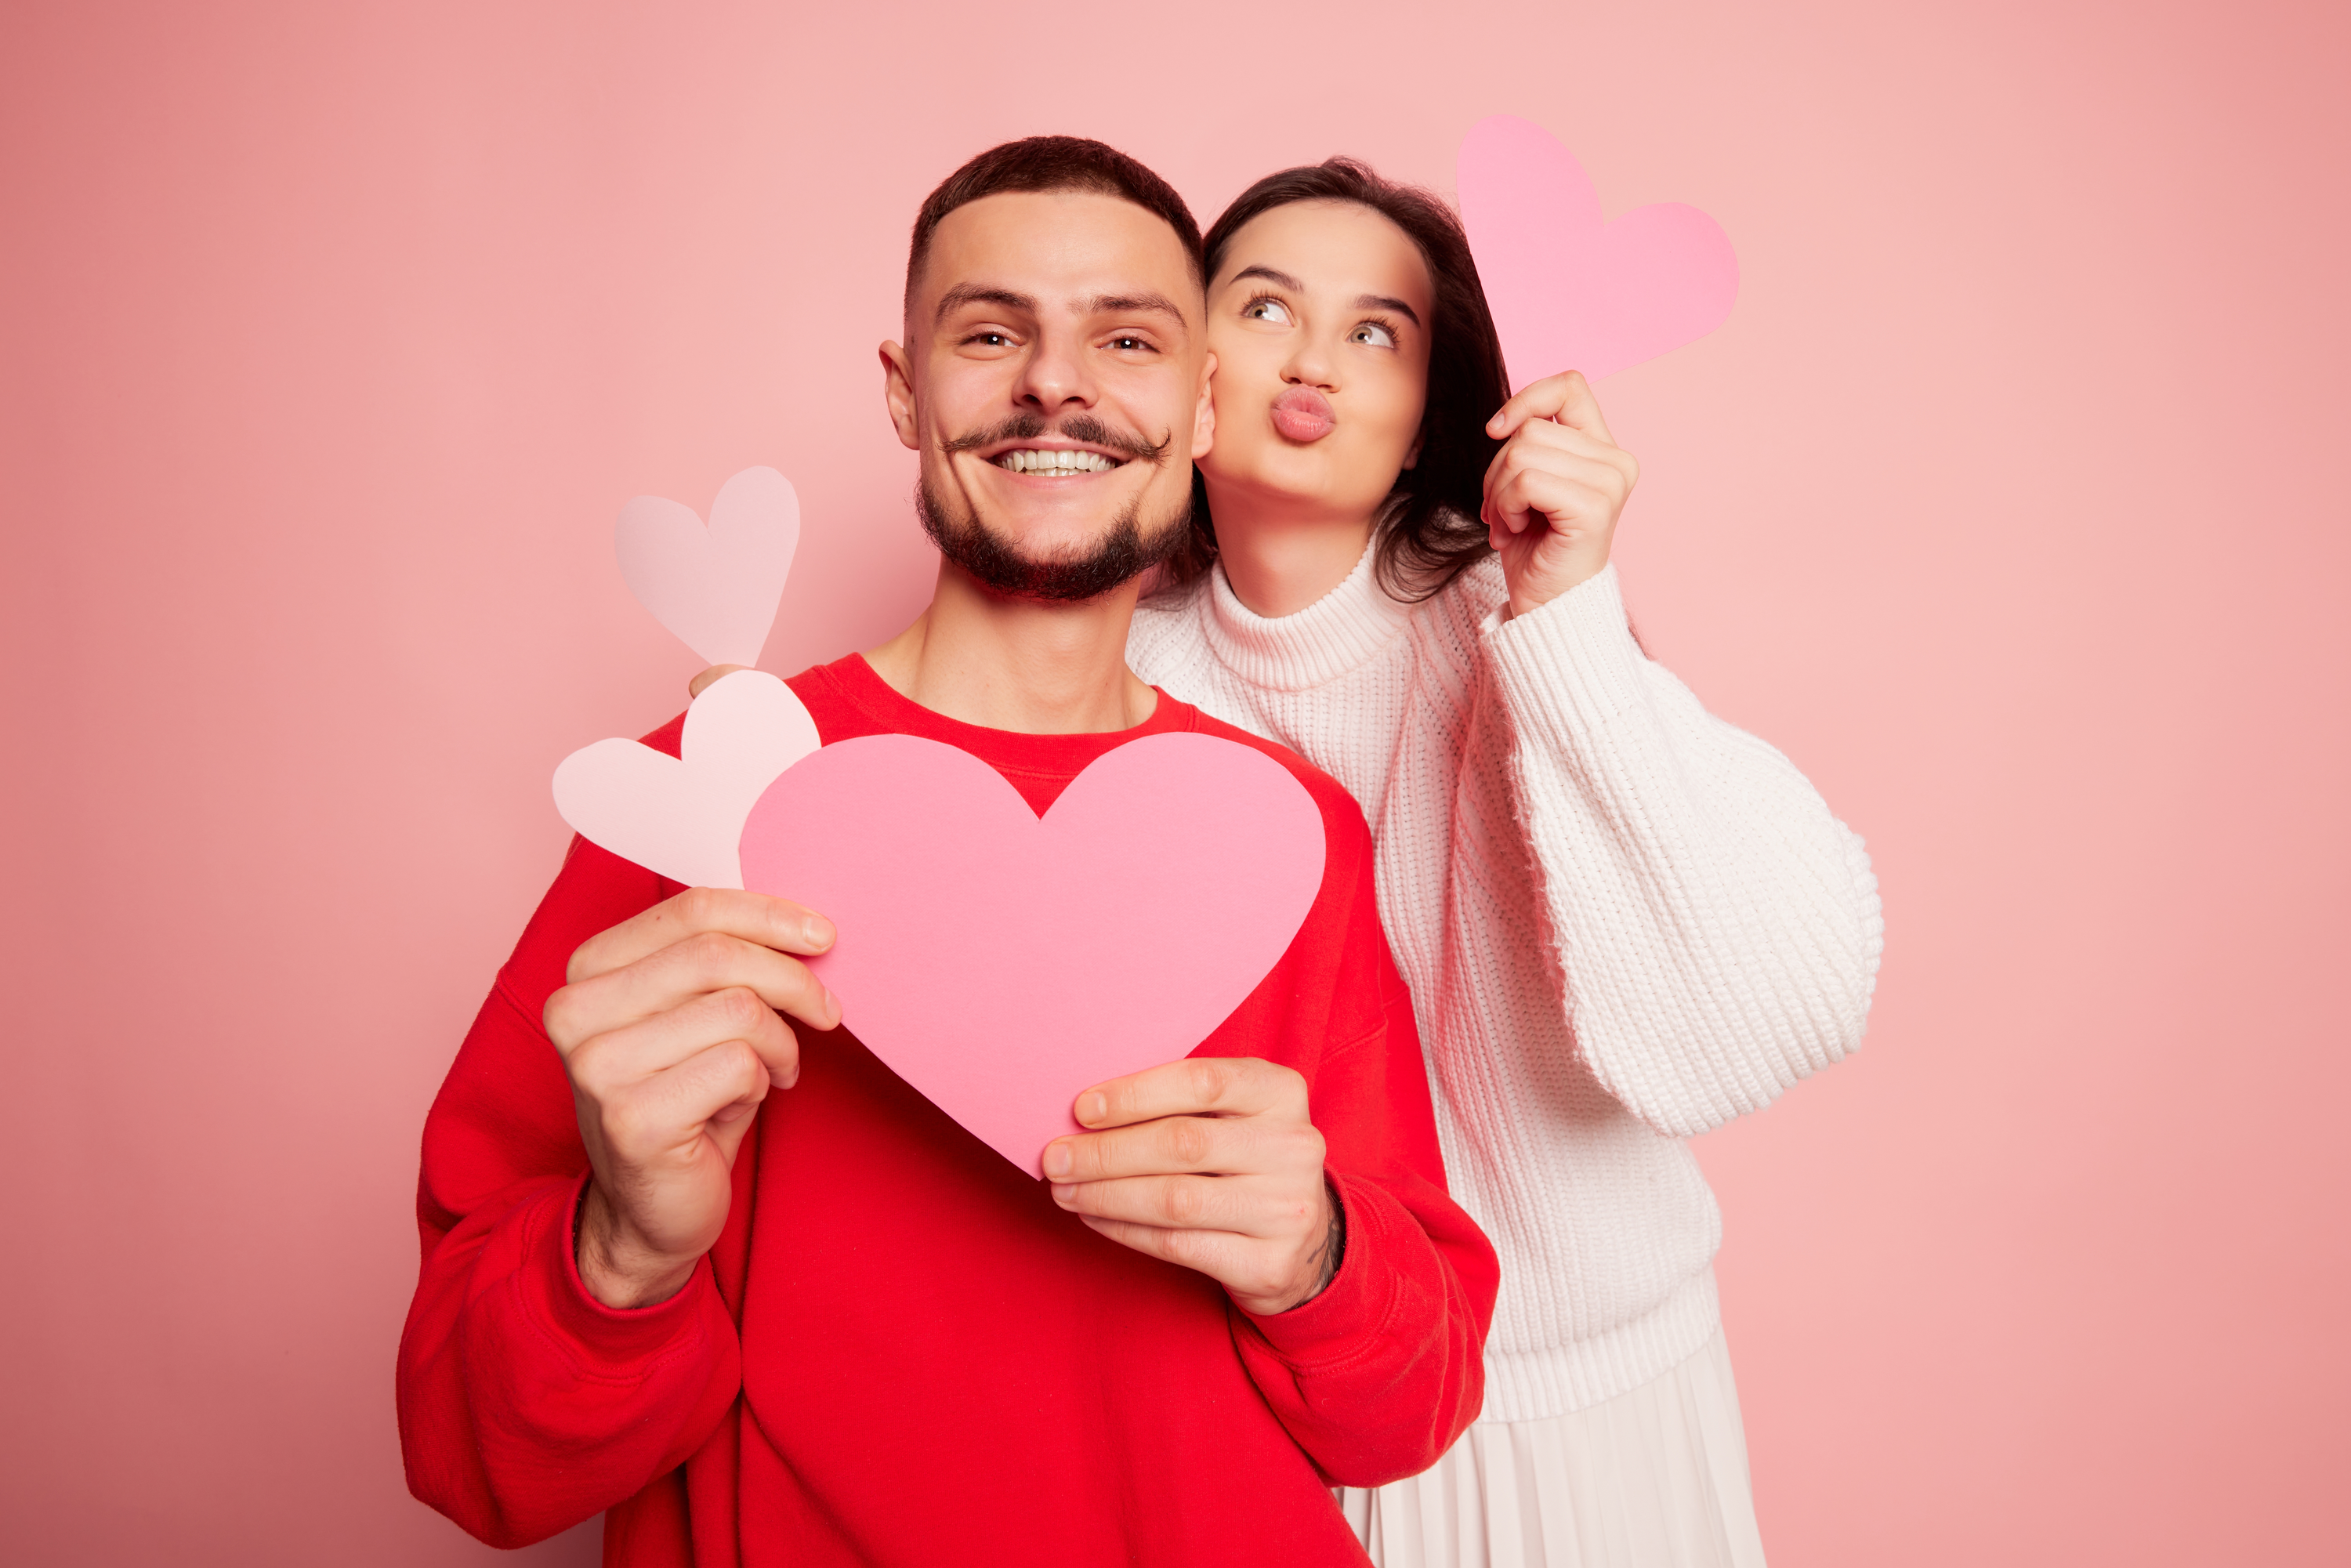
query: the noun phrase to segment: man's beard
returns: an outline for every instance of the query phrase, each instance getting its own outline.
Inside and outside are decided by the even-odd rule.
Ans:
[[[1136,497],[1092,546],[1034,559],[987,524],[976,510],[956,517],[925,478],[918,480],[914,502],[925,532],[946,559],[988,591],[1004,596],[1073,602],[1098,597],[1134,579],[1169,559],[1183,544],[1189,528],[1190,499],[1187,489],[1167,517],[1144,524],[1142,497]],[[1089,415],[1061,421],[1059,431],[1075,443],[1108,447],[1127,454],[1130,462],[1163,463],[1171,441],[1151,445],[1113,431]],[[943,444],[947,455],[1003,441],[1032,439],[1045,433],[1045,421],[1030,413]]]

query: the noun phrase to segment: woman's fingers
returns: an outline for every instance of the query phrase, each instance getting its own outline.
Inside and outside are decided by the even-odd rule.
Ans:
[[[1506,445],[1503,454],[1513,454],[1520,462],[1540,462],[1549,454],[1600,461],[1626,473],[1628,477],[1637,475],[1638,464],[1632,455],[1596,434],[1573,426],[1546,421],[1531,423],[1522,427]]]
[[[1597,462],[1620,474],[1627,492],[1637,480],[1639,465],[1632,455],[1586,432],[1545,422],[1525,425],[1490,458],[1484,482],[1489,489],[1508,473],[1524,467],[1557,466],[1578,462]]]
[[[1554,420],[1569,403],[1580,387],[1589,393],[1580,372],[1572,371],[1537,380],[1509,398],[1487,423],[1487,434],[1498,439],[1506,439],[1529,420]]]
[[[690,699],[697,697],[711,685],[726,675],[749,667],[732,664],[718,664],[708,668],[690,679],[688,689]]]
[[[1591,387],[1580,371],[1572,371],[1534,382],[1507,401],[1487,423],[1487,434],[1497,439],[1507,439],[1531,421],[1552,421],[1589,433],[1614,444]]]
[[[1481,518],[1490,528],[1499,525],[1512,533],[1522,532],[1539,514],[1553,527],[1573,526],[1577,521],[1605,522],[1624,503],[1617,471],[1604,465],[1593,464],[1578,468],[1527,468],[1511,473],[1489,491]]]

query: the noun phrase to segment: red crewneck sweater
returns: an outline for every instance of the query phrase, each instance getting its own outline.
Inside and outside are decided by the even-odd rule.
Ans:
[[[1264,1057],[1302,1072],[1347,1228],[1343,1266],[1318,1298],[1273,1318],[1243,1312],[1214,1281],[1102,1239],[839,1030],[802,1034],[799,1083],[767,1099],[738,1157],[726,1232],[681,1293],[647,1310],[612,1311],[587,1295],[575,1270],[571,1222],[588,1172],[566,1074],[539,1019],[577,945],[678,891],[677,885],[578,840],[465,1040],[425,1124],[419,1209],[424,1260],[398,1359],[399,1426],[414,1494],[495,1545],[528,1544],[606,1510],[605,1563],[641,1568],[842,1564],[1340,1564],[1364,1561],[1326,1488],[1404,1478],[1431,1464],[1476,1415],[1497,1267],[1488,1242],[1447,1196],[1413,1015],[1374,913],[1370,839],[1353,800],[1298,758],[1161,695],[1151,720],[1125,733],[1035,737],[964,726],[912,704],[854,656],[791,680],[826,742],[894,731],[958,745],[998,768],[1039,812],[1094,758],[1143,735],[1191,728],[1257,747],[1291,768],[1322,809],[1325,878],[1306,922],[1277,967],[1194,1054]],[[675,720],[647,739],[675,754]]]

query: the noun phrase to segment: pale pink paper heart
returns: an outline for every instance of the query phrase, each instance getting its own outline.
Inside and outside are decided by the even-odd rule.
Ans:
[[[995,769],[961,749],[914,736],[873,736],[835,743],[801,760],[765,791],[743,829],[744,884],[824,911],[840,932],[835,947],[812,966],[841,1001],[845,1025],[883,1062],[1006,1158],[1036,1176],[1046,1143],[1074,1130],[1073,1100],[1091,1084],[1186,1057],[1249,995],[1295,937],[1322,883],[1325,842],[1320,811],[1302,784],[1264,752],[1218,737],[1179,732],[1145,737],[1111,750],[1073,779],[1041,820]]]
[[[1696,340],[1723,324],[1738,295],[1738,266],[1729,240],[1711,217],[1691,205],[1663,204],[1638,208],[1605,224],[1593,183],[1572,153],[1542,129],[1515,116],[1493,116],[1475,125],[1461,143],[1458,162],[1458,194],[1478,271],[1502,343],[1514,390],[1550,374],[1578,369],[1592,382]]]
[[[746,469],[729,479],[714,500],[707,527],[689,507],[659,497],[639,497],[627,503],[615,524],[615,547],[622,572],[637,600],[659,622],[711,664],[756,664],[773,622],[799,537],[799,514],[796,493],[782,474],[765,466]]]
[[[758,797],[778,776],[820,745],[814,723],[789,685],[766,672],[745,670],[729,674],[705,689],[687,710],[681,738],[681,756],[674,758],[632,739],[611,738],[573,752],[556,769],[552,789],[560,815],[576,831],[601,847],[687,886],[742,887],[738,847],[744,823]]]

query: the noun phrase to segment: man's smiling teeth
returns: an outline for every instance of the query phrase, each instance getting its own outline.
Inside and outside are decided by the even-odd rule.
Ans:
[[[997,465],[1013,472],[1054,476],[1108,471],[1121,465],[1097,453],[1080,450],[1048,450],[1017,449],[1003,454],[994,460]]]

